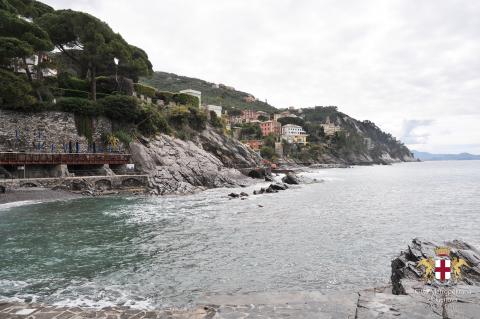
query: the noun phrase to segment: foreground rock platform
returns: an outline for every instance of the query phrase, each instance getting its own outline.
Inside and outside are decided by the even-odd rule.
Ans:
[[[169,310],[147,311],[123,308],[105,308],[100,310],[79,308],[78,307],[72,308],[48,306],[20,303],[4,303],[0,302],[0,319],[79,319],[84,318],[119,319],[205,319],[212,318],[215,314],[215,310],[207,307],[201,307],[191,310]]]

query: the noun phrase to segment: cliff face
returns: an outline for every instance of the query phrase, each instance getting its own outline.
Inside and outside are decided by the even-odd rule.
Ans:
[[[232,187],[247,184],[252,181],[235,168],[254,167],[260,163],[260,157],[237,141],[219,134],[209,127],[192,141],[185,141],[166,135],[161,134],[149,139],[143,138],[138,142],[134,142],[130,145],[133,161],[138,169],[145,173],[150,175],[150,186],[155,194],[184,194],[207,188],[222,187]]]

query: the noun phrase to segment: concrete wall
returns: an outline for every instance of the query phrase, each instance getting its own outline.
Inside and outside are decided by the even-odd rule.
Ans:
[[[71,140],[74,151],[77,140],[79,142],[80,148],[80,152],[88,152],[88,144],[87,139],[83,136],[79,136],[75,123],[75,118],[73,114],[61,112],[49,112],[27,113],[3,110],[0,109],[0,152],[12,151],[38,152],[37,148],[39,143],[43,152],[51,152],[51,147],[54,143],[54,152],[64,152],[64,145],[68,146]],[[112,124],[110,120],[101,117],[93,119],[93,140],[97,146],[97,152],[102,146],[102,134],[112,132]]]
[[[56,188],[75,191],[81,191],[93,189],[100,190],[120,189],[131,188],[146,188],[149,184],[149,177],[146,175],[134,175],[124,176],[98,176],[80,177],[58,178],[25,179],[0,180],[0,187],[7,190],[12,190],[23,187],[43,187],[56,189]]]

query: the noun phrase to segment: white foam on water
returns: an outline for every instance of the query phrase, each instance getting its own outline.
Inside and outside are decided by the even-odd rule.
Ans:
[[[2,210],[6,210],[12,208],[18,207],[31,205],[38,204],[42,203],[44,201],[38,200],[29,200],[25,201],[19,201],[2,204],[0,204],[0,211]]]

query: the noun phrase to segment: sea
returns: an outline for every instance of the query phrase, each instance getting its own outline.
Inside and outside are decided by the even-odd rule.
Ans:
[[[29,301],[65,306],[103,307],[108,306],[125,306],[142,309],[193,306],[204,296],[309,291],[329,292],[352,291],[389,284],[391,261],[417,237],[436,242],[458,239],[480,248],[480,161],[441,161],[435,162],[404,163],[385,166],[363,166],[350,168],[308,170],[302,174],[318,182],[300,185],[275,194],[252,195],[253,191],[269,184],[261,183],[240,189],[214,189],[188,196],[87,198],[39,203],[0,204],[0,301]],[[250,193],[247,199],[229,199],[228,193],[242,191]]]

